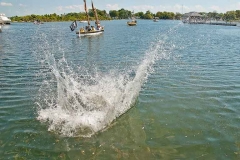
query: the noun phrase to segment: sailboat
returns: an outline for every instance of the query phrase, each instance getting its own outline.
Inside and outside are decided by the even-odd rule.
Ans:
[[[132,16],[133,15],[133,11],[132,13],[131,17],[131,21],[129,21],[126,23],[130,26],[134,26],[138,24],[137,23],[136,19]]]
[[[87,20],[87,26],[80,28],[80,30],[75,33],[79,35],[80,36],[88,36],[102,34],[104,31],[104,27],[100,25],[100,20],[99,22],[97,11],[95,7],[94,6],[93,1],[91,1],[92,3],[92,9],[94,13],[95,19],[95,26],[91,26],[90,24],[88,11],[87,9],[86,0],[82,0],[84,1],[84,9],[86,14]]]
[[[126,23],[130,26],[134,26],[137,25],[137,21],[135,20],[131,20],[133,21],[129,21]]]

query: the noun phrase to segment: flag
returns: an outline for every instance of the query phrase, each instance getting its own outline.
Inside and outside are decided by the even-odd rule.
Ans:
[[[73,22],[70,26],[71,31],[73,31],[77,28],[77,24],[76,20],[74,21]]]

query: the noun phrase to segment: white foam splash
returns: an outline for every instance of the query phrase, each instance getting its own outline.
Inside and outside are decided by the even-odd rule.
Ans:
[[[140,91],[143,84],[147,79],[148,75],[153,71],[153,64],[160,58],[165,58],[168,56],[164,49],[164,41],[156,40],[149,50],[146,51],[145,56],[134,71],[135,74],[133,78],[129,72],[133,71],[127,71],[124,73],[120,73],[116,71],[112,71],[108,73],[101,73],[96,71],[94,74],[88,74],[86,71],[84,75],[80,75],[73,70],[67,63],[64,57],[57,62],[52,54],[47,50],[44,51],[45,56],[44,63],[47,63],[51,71],[44,82],[40,90],[41,98],[38,103],[39,107],[38,115],[37,119],[44,122],[48,122],[49,126],[48,130],[60,133],[61,135],[68,136],[79,136],[88,137],[105,128],[115,119],[129,110],[135,101]],[[80,67],[82,71],[85,69]]]

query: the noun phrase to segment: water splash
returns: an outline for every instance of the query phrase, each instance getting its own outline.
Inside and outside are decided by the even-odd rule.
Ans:
[[[168,58],[170,51],[166,47],[165,41],[157,39],[145,53],[145,54],[138,66],[134,67],[135,69],[119,73],[118,71],[110,71],[107,73],[102,73],[96,70],[94,73],[88,73],[84,67],[79,66],[77,73],[68,64],[64,56],[58,61],[55,58],[48,48],[52,48],[46,43],[42,48],[45,56],[41,62],[43,64],[48,64],[44,71],[45,79],[40,89],[40,93],[41,97],[37,103],[39,107],[38,115],[37,119],[43,122],[47,122],[49,125],[48,131],[53,131],[65,136],[77,136],[88,137],[105,128],[115,119],[130,109],[139,94],[142,86],[149,76],[153,71],[153,64],[158,60],[164,58]]]

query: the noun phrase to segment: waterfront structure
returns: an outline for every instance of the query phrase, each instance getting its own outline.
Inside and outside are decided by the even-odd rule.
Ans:
[[[194,23],[199,22],[197,23],[201,22],[204,22],[205,21],[203,16],[201,15],[197,12],[188,12],[190,13],[185,13],[182,18],[183,23]]]
[[[1,23],[6,24],[11,24],[11,20],[7,17],[6,16],[5,14],[1,13],[0,16],[0,25]]]
[[[216,19],[212,19],[212,18],[205,15],[202,15],[197,12],[191,12],[183,14],[182,18],[182,22],[184,23],[193,24],[203,24],[218,25],[233,26],[237,26],[237,24],[235,23],[228,23],[224,21],[220,21]]]

